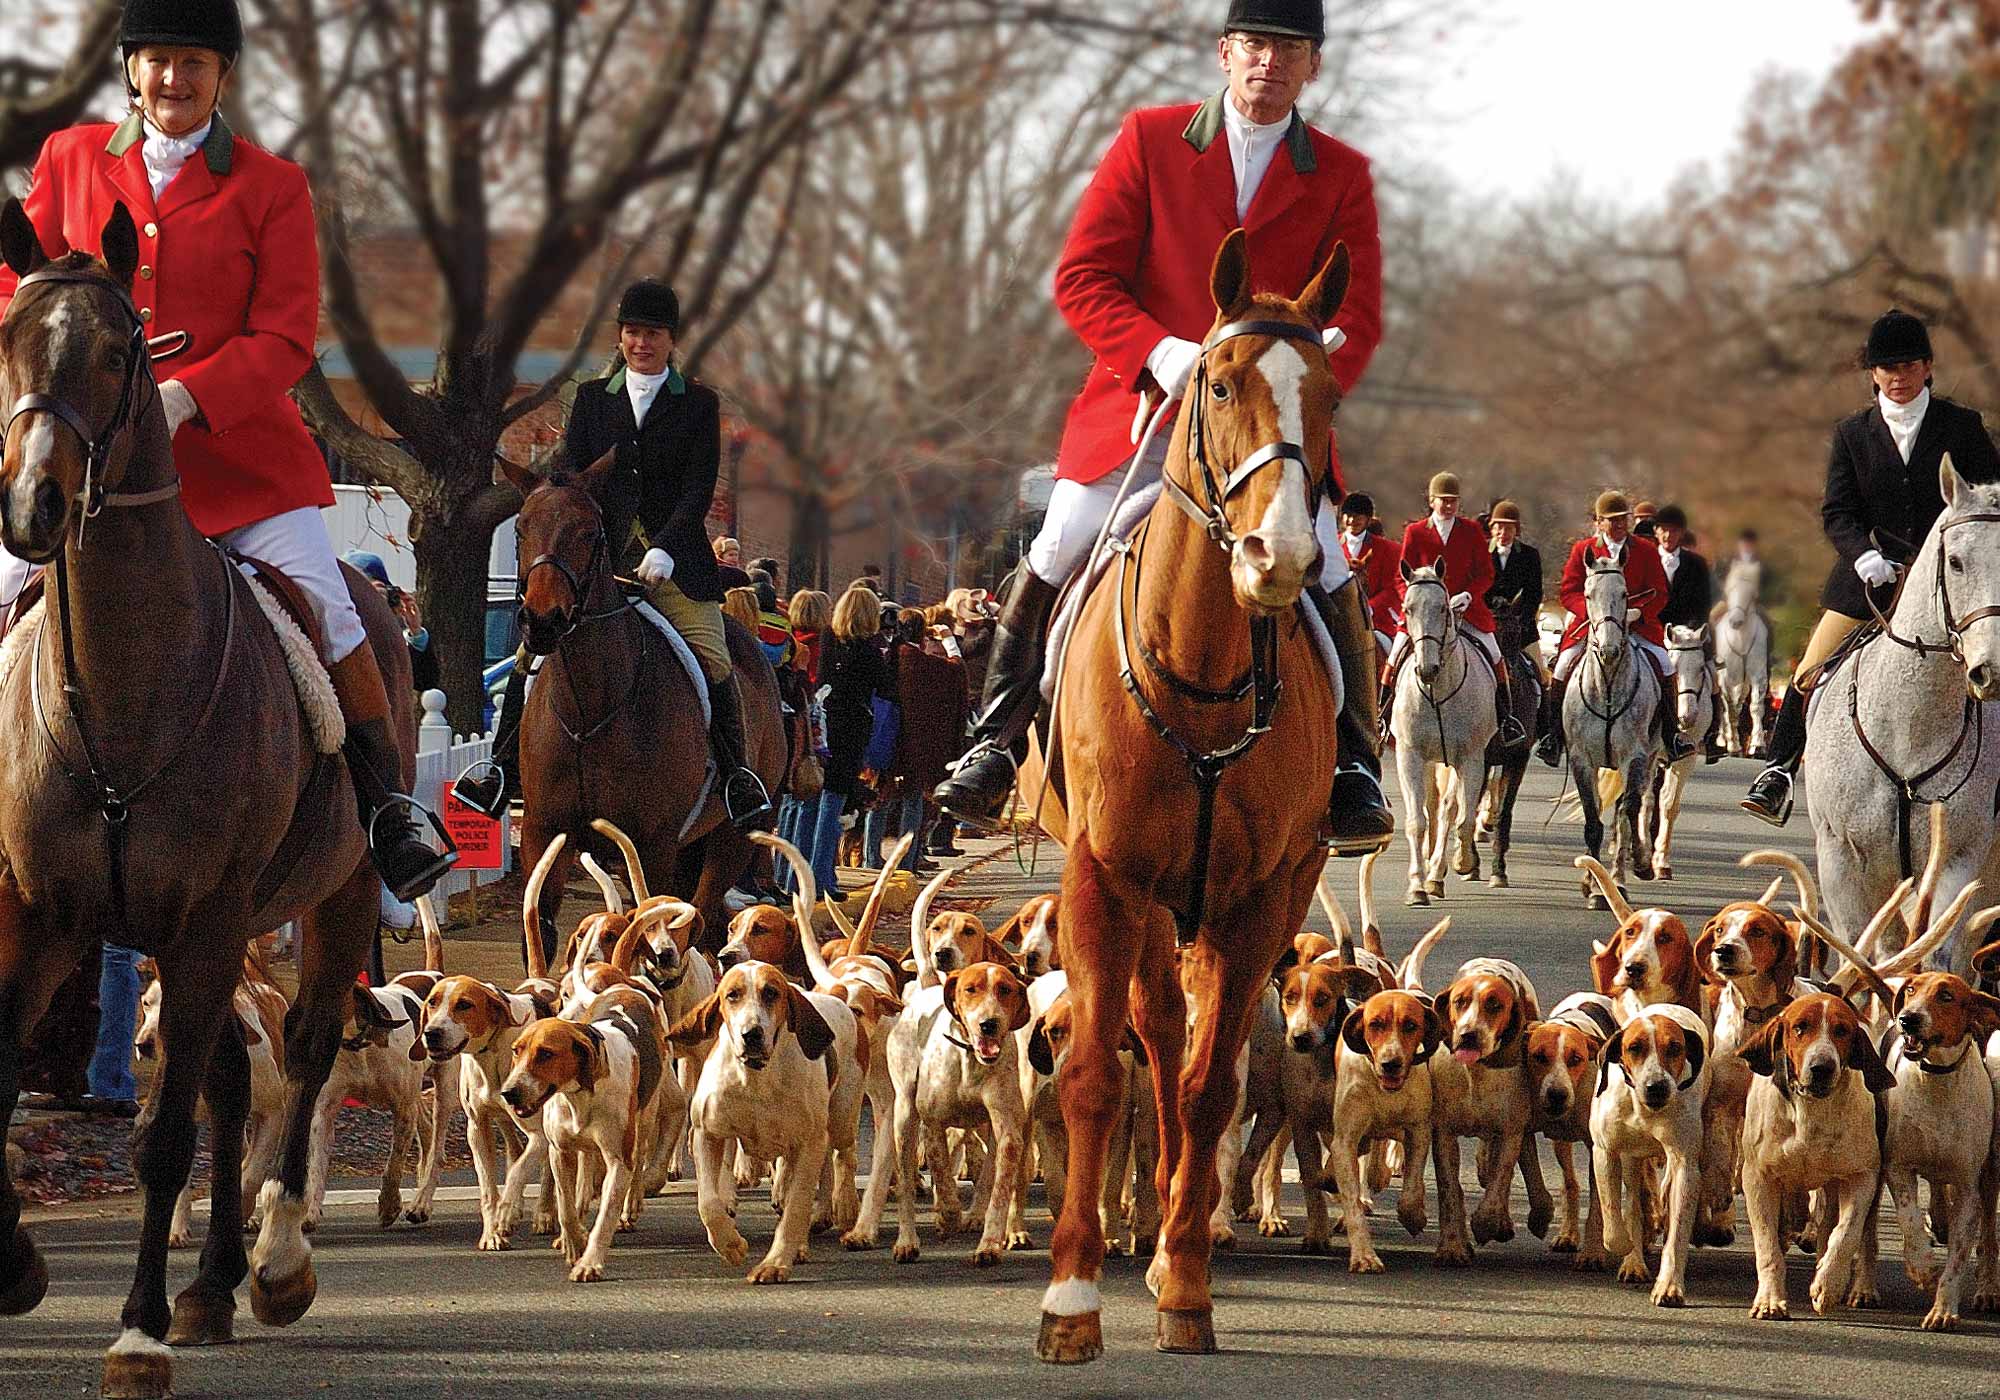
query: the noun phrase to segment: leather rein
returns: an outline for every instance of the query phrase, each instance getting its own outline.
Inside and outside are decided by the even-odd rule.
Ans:
[[[221,549],[214,550],[224,570],[225,607],[222,651],[205,701],[194,723],[148,776],[127,786],[111,779],[81,704],[84,694],[75,650],[66,548],[61,548],[54,558],[65,706],[83,749],[83,762],[73,761],[57,736],[41,693],[39,662],[30,667],[31,698],[41,729],[61,772],[97,806],[105,827],[114,916],[124,943],[136,947],[128,917],[126,853],[131,807],[183,758],[216,710],[235,646],[238,576]],[[83,412],[53,394],[29,393],[17,398],[0,433],[0,443],[9,439],[14,424],[29,413],[48,413],[75,434],[87,452],[86,476],[76,499],[82,510],[77,529],[78,549],[85,543],[87,522],[108,509],[137,509],[174,500],[182,491],[178,476],[170,485],[138,493],[109,492],[104,479],[111,452],[137,422],[135,406],[146,389],[159,393],[149,368],[157,345],[162,359],[187,347],[183,332],[151,341],[127,291],[82,269],[48,269],[34,271],[20,279],[16,292],[38,285],[79,285],[111,294],[130,325],[124,380],[113,416],[102,429],[93,429]]]
[[[1446,597],[1446,631],[1443,638],[1418,638],[1407,630],[1408,609],[1406,603],[1404,609],[1406,634],[1412,638],[1412,651],[1428,642],[1439,646],[1441,671],[1448,656],[1462,651],[1467,645],[1461,632],[1458,615],[1450,606],[1450,588],[1442,579],[1419,578],[1407,581],[1405,590],[1425,586],[1436,586]],[[1429,705],[1438,735],[1440,761],[1449,762],[1449,749],[1442,720],[1442,705],[1457,697],[1470,676],[1470,663],[1468,659],[1462,663],[1459,684],[1441,698],[1437,696],[1432,685],[1417,674],[1416,682],[1419,693]],[[1496,671],[1495,680],[1497,686],[1500,680]]]
[[[1181,698],[1196,705],[1236,704],[1248,697],[1252,703],[1251,720],[1235,742],[1205,751],[1181,736],[1147,698],[1133,660],[1134,645],[1126,615],[1126,592],[1137,606],[1137,569],[1145,535],[1143,529],[1135,542],[1114,542],[1121,558],[1114,618],[1121,681],[1149,726],[1182,759],[1196,788],[1197,802],[1188,909],[1173,909],[1179,946],[1195,942],[1205,914],[1216,796],[1225,771],[1248,754],[1270,729],[1283,686],[1278,674],[1279,641],[1276,616],[1249,618],[1251,662],[1246,673],[1224,689],[1204,688],[1173,673],[1140,637],[1135,648],[1148,674]],[[1280,440],[1267,443],[1249,454],[1218,482],[1206,458],[1205,410],[1211,391],[1208,352],[1237,337],[1258,336],[1290,340],[1325,351],[1320,333],[1305,325],[1285,321],[1255,319],[1226,323],[1208,338],[1187,396],[1190,407],[1186,458],[1199,476],[1203,499],[1198,501],[1169,471],[1161,473],[1164,494],[1227,555],[1239,541],[1226,515],[1227,502],[1263,469],[1287,461],[1297,462],[1306,474],[1309,518],[1316,513],[1321,492],[1304,445]]]

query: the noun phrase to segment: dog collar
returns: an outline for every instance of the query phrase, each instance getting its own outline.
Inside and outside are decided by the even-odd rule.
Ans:
[[[1919,1058],[1914,1061],[1921,1072],[1932,1075],[1948,1075],[1963,1067],[1971,1055],[1974,1042],[1968,1039],[1955,1062],[1948,1065],[1936,1065],[1923,1058]]]
[[[1751,1026],[1760,1026],[1779,1014],[1784,1010],[1784,1003],[1775,1003],[1764,1007],[1753,1007],[1746,1005],[1742,1012],[1745,1023]]]

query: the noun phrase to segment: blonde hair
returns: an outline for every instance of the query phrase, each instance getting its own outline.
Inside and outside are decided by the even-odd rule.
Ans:
[[[760,610],[755,588],[739,587],[728,590],[721,606],[724,615],[735,620],[754,633],[759,624]]]
[[[832,628],[836,638],[850,642],[872,637],[880,630],[881,608],[879,597],[868,587],[858,583],[849,587],[835,606],[832,617]]]
[[[831,596],[822,590],[802,589],[793,595],[787,610],[788,619],[794,630],[804,632],[824,632],[830,624],[833,607]]]

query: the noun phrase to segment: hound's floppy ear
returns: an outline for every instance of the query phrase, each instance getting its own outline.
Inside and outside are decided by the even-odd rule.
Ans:
[[[667,1040],[673,1044],[693,1045],[713,1039],[720,1030],[721,1016],[719,989],[697,1005],[667,1032]]]
[[[1798,934],[1781,919],[1774,917],[1773,922],[1776,931],[1779,953],[1769,973],[1781,995],[1786,992],[1797,977],[1800,954]]]
[[[1972,970],[1982,979],[2000,979],[2000,940],[1980,948],[1973,956],[1971,963]]]
[[[1981,992],[1974,992],[1970,1013],[1975,1032],[1982,1040],[2000,1032],[2000,998]]]
[[[1599,1054],[1599,1065],[1597,1079],[1596,1092],[1601,1095],[1608,1089],[1611,1073],[1619,1066],[1625,1029],[1623,1026],[1606,1041]]]
[[[956,995],[962,974],[961,972],[953,972],[946,977],[943,986],[943,1005],[948,1015],[954,1020],[958,1020],[958,1012],[956,1004]]]
[[[1445,1022],[1434,1008],[1427,1006],[1425,1010],[1425,1027],[1420,1049],[1420,1061],[1426,1063],[1430,1060],[1442,1043],[1445,1033]]]
[[[1272,969],[1272,980],[1281,980],[1286,972],[1300,963],[1301,956],[1295,942],[1287,945]]]
[[[577,1027],[586,1043],[587,1052],[579,1061],[577,1072],[579,1087],[585,1092],[591,1092],[598,1081],[609,1075],[608,1055],[603,1034],[595,1025],[582,1024]]]
[[[1351,262],[1346,243],[1338,241],[1328,260],[1302,294],[1298,303],[1300,311],[1310,319],[1315,328],[1328,326],[1341,309],[1349,286]]]
[[[1343,1042],[1349,1050],[1356,1054],[1365,1056],[1369,1053],[1364,1033],[1363,1018],[1365,1007],[1355,1006],[1342,1023],[1341,1036]],[[1429,1019],[1434,1019],[1434,1012],[1427,1015],[1427,1027]]]
[[[1777,1078],[1779,1065],[1783,1059],[1782,1038],[1786,1021],[1781,1015],[1768,1020],[1757,1034],[1739,1048],[1738,1053],[1754,1074]]]
[[[1892,1021],[1899,1017],[1902,1011],[1906,1000],[1910,979],[1902,978],[1897,978],[1892,984],[1894,992],[1889,1009],[1889,1016]]]
[[[809,1059],[821,1059],[835,1043],[834,1032],[822,1014],[807,995],[795,985],[788,984],[789,1015],[793,1032],[798,1038],[801,1049]]]
[[[1857,1070],[1862,1074],[1865,1087],[1873,1094],[1885,1093],[1896,1085],[1895,1076],[1889,1072],[1868,1034],[1866,1022],[1858,1024],[1845,1061],[1848,1068]]]
[[[1712,918],[1705,924],[1694,946],[1694,958],[1698,972],[1703,979],[1716,985],[1724,985],[1727,981],[1714,969],[1712,961],[1715,945],[1720,933],[1720,918]]]
[[[1037,1016],[1032,1023],[1027,1049],[1029,1062],[1036,1072],[1045,1076],[1054,1074],[1053,1049],[1047,1035],[1045,1017]]]
[[[1250,267],[1247,252],[1247,235],[1243,229],[1237,227],[1228,235],[1218,249],[1212,266],[1211,287],[1213,301],[1225,322],[1241,319],[1253,306],[1253,294]]]
[[[1017,970],[1009,968],[1008,974],[1014,982],[1017,993],[1011,1018],[1010,1030],[1017,1031],[1026,1028],[1030,1017],[1026,986]]]
[[[137,228],[125,203],[118,201],[101,233],[100,242],[101,255],[115,283],[121,288],[128,288],[139,265],[139,245]]]
[[[1594,988],[1599,995],[1616,996],[1613,986],[1620,964],[1620,957],[1616,949],[1617,938],[1608,944],[1593,943],[1594,952],[1591,961]]]
[[[1018,977],[1021,973],[1021,968],[1016,955],[1002,946],[989,935],[986,941],[986,956],[984,960],[996,963],[1014,974]]]
[[[50,261],[40,242],[39,237],[20,200],[10,197],[0,212],[0,254],[8,266],[20,276],[26,276]]]
[[[1683,1030],[1689,1069],[1689,1083],[1692,1084],[1699,1076],[1708,1054],[1707,1047],[1700,1035]]]

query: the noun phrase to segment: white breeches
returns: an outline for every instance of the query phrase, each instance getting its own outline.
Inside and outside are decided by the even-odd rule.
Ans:
[[[304,507],[234,529],[216,538],[216,542],[238,553],[272,565],[293,580],[307,594],[324,636],[325,659],[329,666],[345,658],[368,639],[351,597],[319,509]]]
[[[15,603],[32,569],[31,564],[16,558],[0,546],[0,613]]]
[[[1556,680],[1566,683],[1573,672],[1585,650],[1585,644],[1581,640],[1561,651],[1553,668]],[[1633,633],[1629,639],[1637,649],[1652,660],[1658,671],[1667,674],[1672,674],[1672,663],[1664,648]]]
[[[1494,634],[1461,625],[1461,634],[1475,641],[1483,650],[1491,662],[1497,666],[1501,660],[1501,653]],[[1387,664],[1391,669],[1399,664],[1410,649],[1410,639],[1407,632],[1397,633]]]
[[[1045,582],[1059,588],[1087,561],[1098,535],[1112,509],[1130,461],[1090,484],[1061,480],[1055,483],[1043,525],[1026,553],[1027,566]],[[1351,573],[1338,537],[1338,512],[1322,500],[1314,524],[1315,533],[1324,559],[1319,584],[1330,592],[1345,583]],[[1130,495],[1158,480],[1168,452],[1168,429],[1163,427],[1135,472]]]

